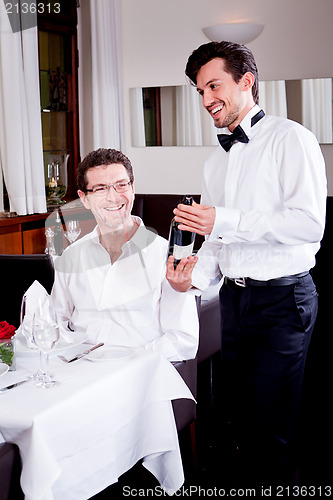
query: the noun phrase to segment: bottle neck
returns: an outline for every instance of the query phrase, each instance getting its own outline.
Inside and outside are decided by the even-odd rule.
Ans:
[[[192,205],[194,200],[192,196],[185,195],[182,199],[182,204],[188,205]]]

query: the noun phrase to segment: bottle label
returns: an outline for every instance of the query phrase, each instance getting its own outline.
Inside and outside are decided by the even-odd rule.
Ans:
[[[193,242],[189,245],[184,246],[176,245],[176,243],[173,247],[173,256],[174,256],[176,260],[181,260],[182,258],[186,258],[192,254],[193,252],[194,242]]]

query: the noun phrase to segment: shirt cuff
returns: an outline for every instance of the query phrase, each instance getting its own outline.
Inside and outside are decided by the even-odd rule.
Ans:
[[[208,241],[213,241],[217,239],[223,239],[223,243],[228,243],[227,239],[227,235],[236,231],[239,224],[240,216],[239,210],[230,208],[220,207],[215,207],[216,213],[215,221],[212,232],[207,238]]]
[[[192,272],[192,278],[191,282],[193,287],[194,287],[194,291],[196,288],[202,292],[203,291],[209,286],[211,279],[209,278],[197,269],[196,270],[195,266]],[[193,293],[196,295],[200,295],[200,293],[196,292],[198,293]]]

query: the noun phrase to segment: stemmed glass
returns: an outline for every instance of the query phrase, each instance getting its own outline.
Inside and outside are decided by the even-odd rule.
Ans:
[[[78,237],[81,233],[81,229],[79,223],[79,221],[75,220],[69,220],[66,225],[67,231],[64,233],[70,244],[74,243]]]
[[[48,301],[43,305],[42,309],[35,312],[33,320],[33,339],[45,359],[45,375],[38,381],[36,385],[43,388],[51,388],[55,386],[56,382],[49,373],[49,354],[56,345],[59,340],[59,327],[57,323],[56,316],[50,301]]]
[[[20,319],[20,329],[27,342],[28,347],[37,349],[37,346],[35,344],[33,334],[33,314],[28,314],[28,307],[27,309],[28,300],[27,296],[23,295],[21,304]],[[42,364],[41,353],[39,350],[40,367],[37,371],[31,374],[28,378],[32,380],[38,381],[42,379],[45,374],[42,369]]]

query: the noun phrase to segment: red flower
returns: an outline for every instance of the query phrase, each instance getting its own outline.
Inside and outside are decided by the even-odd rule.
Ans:
[[[5,321],[1,321],[3,322],[0,322],[0,339],[10,339],[15,333],[16,328],[12,325]]]

